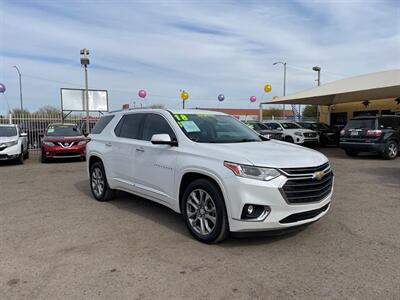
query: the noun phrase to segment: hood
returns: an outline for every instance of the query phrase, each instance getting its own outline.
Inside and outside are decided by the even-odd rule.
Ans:
[[[308,167],[318,166],[327,162],[328,160],[322,153],[300,146],[284,142],[273,140],[270,141],[242,143],[226,144],[207,144],[211,154],[214,148],[214,153],[219,153],[219,156],[224,160],[239,163],[246,163],[263,167],[285,168]],[[242,161],[232,161],[230,157],[242,158]]]
[[[0,135],[0,144],[13,141],[18,140],[18,137],[17,136],[7,137],[1,137]]]
[[[316,131],[308,129],[301,128],[298,128],[294,129],[285,129],[285,131],[290,132],[296,132],[309,133],[316,132]]]

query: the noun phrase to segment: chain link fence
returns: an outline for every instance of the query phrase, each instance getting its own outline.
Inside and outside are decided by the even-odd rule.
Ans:
[[[7,116],[0,116],[0,124],[14,124],[19,126],[22,132],[27,133],[28,145],[30,154],[40,154],[41,140],[44,134],[46,129],[50,124],[60,123],[71,124],[76,124],[81,130],[84,134],[86,130],[86,117],[82,115],[69,115],[66,117],[60,114],[39,114],[35,113],[33,114],[11,114]],[[99,117],[89,117],[89,124],[90,130],[93,128]]]

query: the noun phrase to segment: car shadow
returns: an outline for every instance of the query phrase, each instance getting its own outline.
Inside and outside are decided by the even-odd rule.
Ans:
[[[143,217],[155,223],[165,226],[169,229],[184,236],[189,239],[193,240],[193,242],[197,242],[190,234],[181,215],[177,213],[165,206],[144,198],[120,191],[118,191],[114,199],[106,203],[108,205],[112,205],[119,209],[126,211],[138,216]],[[272,232],[250,233],[238,236],[237,234],[232,234],[228,239],[216,245],[224,248],[241,247],[263,245],[280,241],[289,238],[298,234],[306,228],[304,227],[292,229],[294,230],[290,232]],[[91,198],[95,201],[92,197],[89,185],[88,180],[84,180],[76,183],[75,186],[78,191]]]

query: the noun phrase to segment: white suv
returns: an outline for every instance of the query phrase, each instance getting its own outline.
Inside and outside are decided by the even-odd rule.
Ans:
[[[0,125],[0,160],[12,160],[16,161],[21,164],[24,162],[24,159],[29,158],[29,152],[28,148],[27,135],[26,133],[22,133],[18,125],[10,124],[8,125]]]
[[[269,128],[283,132],[285,141],[297,144],[306,144],[308,143],[315,144],[319,142],[319,136],[317,132],[312,130],[302,128],[301,126],[294,122],[286,121],[278,121],[275,120],[271,121],[266,121],[264,124],[268,126]]]
[[[327,158],[319,152],[288,143],[264,138],[233,117],[220,113],[196,110],[137,109],[112,113],[102,117],[98,122],[92,132],[90,141],[87,146],[87,167],[93,196],[99,201],[111,200],[115,190],[123,190],[160,203],[183,215],[184,219],[191,234],[200,241],[210,243],[221,241],[231,232],[279,230],[314,222],[326,214],[330,206],[333,184],[333,175]]]

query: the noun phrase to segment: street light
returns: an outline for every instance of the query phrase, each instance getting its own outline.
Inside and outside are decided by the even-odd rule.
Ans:
[[[273,65],[282,64],[284,67],[284,74],[283,91],[283,96],[285,96],[286,92],[286,62],[279,61],[274,63],[273,64]],[[283,104],[283,116],[285,120],[285,104]]]
[[[81,57],[80,61],[82,66],[84,67],[85,79],[85,95],[86,115],[86,134],[89,134],[90,129],[89,124],[89,102],[88,83],[88,79],[87,66],[90,63],[88,55],[89,55],[89,50],[85,48],[84,48],[80,50]]]
[[[318,76],[316,82],[317,80],[317,85],[320,86],[320,79],[321,67],[317,66],[314,66],[312,69],[312,70],[317,72]],[[321,106],[317,105],[317,120],[320,121],[320,107]]]
[[[23,110],[23,106],[22,89],[22,84],[21,73],[19,69],[15,64],[13,67],[14,68],[17,70],[19,77],[19,81],[20,97],[20,104],[21,114]]]

